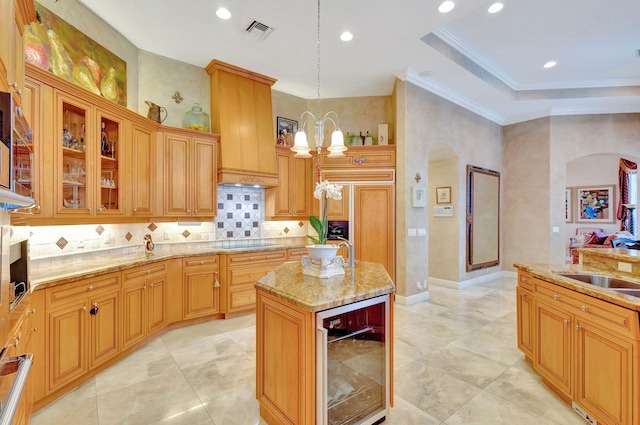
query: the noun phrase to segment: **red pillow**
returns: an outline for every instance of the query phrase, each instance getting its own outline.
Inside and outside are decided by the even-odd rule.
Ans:
[[[590,238],[585,241],[586,244],[592,244],[603,245],[605,241],[611,234],[612,233],[597,232],[593,232],[593,233]]]

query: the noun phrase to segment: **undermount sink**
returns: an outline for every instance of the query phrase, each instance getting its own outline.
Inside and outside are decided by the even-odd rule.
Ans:
[[[596,286],[610,289],[628,295],[640,297],[640,284],[622,279],[614,277],[596,274],[580,273],[569,273],[557,272],[558,275],[576,280]]]

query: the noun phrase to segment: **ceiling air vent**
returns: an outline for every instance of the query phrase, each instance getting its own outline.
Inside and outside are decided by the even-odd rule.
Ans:
[[[249,34],[259,39],[265,39],[273,30],[273,28],[269,26],[255,20],[249,24],[246,30]]]

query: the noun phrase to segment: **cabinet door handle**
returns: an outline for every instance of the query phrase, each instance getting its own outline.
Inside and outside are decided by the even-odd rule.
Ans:
[[[219,279],[216,279],[213,286],[215,287],[213,288],[219,288],[221,286],[218,280]]]
[[[586,312],[587,310],[588,312],[588,307],[584,305],[581,307],[581,310]]]
[[[97,315],[99,310],[97,303],[94,303],[92,308],[90,310],[90,314],[93,315]]]

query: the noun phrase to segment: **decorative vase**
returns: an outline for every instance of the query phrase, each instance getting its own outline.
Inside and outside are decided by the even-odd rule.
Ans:
[[[306,246],[310,257],[315,263],[319,263],[322,260],[332,261],[335,257],[339,246],[330,244],[312,244]]]

